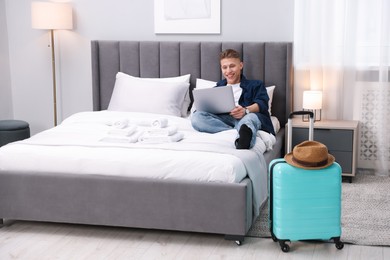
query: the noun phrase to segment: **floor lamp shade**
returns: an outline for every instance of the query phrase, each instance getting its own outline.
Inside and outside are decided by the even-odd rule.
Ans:
[[[72,8],[70,4],[63,3],[41,2],[32,2],[31,6],[32,22],[32,28],[37,29],[73,29]]]
[[[32,2],[31,7],[32,28],[37,29],[43,29],[50,30],[51,41],[52,65],[53,93],[54,120],[54,126],[58,125],[57,124],[57,98],[55,58],[54,35],[54,30],[59,29],[73,29],[73,24],[72,9],[71,5],[64,3],[40,2]]]

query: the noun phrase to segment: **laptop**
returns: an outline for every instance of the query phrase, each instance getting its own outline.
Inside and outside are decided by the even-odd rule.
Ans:
[[[203,111],[215,114],[229,113],[235,107],[235,103],[231,84],[227,86],[217,87],[202,89],[194,89],[193,94],[195,106],[197,111]]]

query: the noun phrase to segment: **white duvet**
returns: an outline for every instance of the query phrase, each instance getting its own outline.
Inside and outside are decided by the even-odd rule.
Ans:
[[[175,142],[147,143],[139,142],[117,142],[103,141],[119,121],[128,120],[129,124],[136,125],[138,131],[144,131],[150,129],[147,123],[160,118],[161,115],[146,113],[103,111],[96,112],[83,112],[75,114],[66,119],[58,126],[35,135],[28,139],[8,144],[0,148],[0,171],[15,171],[42,172],[107,175],[142,177],[162,179],[174,179],[200,181],[233,183],[238,182],[249,175],[257,188],[263,190],[267,183],[267,171],[262,153],[272,148],[274,137],[259,130],[255,147],[250,150],[237,150],[234,146],[234,141],[237,137],[237,130],[231,130],[213,134],[202,133],[195,131],[192,127],[189,119],[171,116],[165,116],[164,120],[168,120],[168,126],[174,126],[182,136],[182,140]],[[266,194],[266,187],[261,196],[255,200],[261,200]]]
[[[61,125],[38,134],[29,139],[13,143],[0,150],[0,169],[4,170],[90,174],[115,175],[169,179],[173,178],[202,181],[230,182],[240,182],[247,174],[245,168],[240,159],[233,155],[222,151],[215,153],[216,148],[213,146],[218,146],[222,149],[234,149],[234,141],[237,136],[236,130],[225,131],[215,134],[200,133],[192,129],[189,119],[165,116],[168,120],[170,125],[178,126],[179,132],[184,134],[183,139],[176,143],[147,144],[141,143],[104,142],[100,140],[107,137],[115,122],[128,118],[136,124],[141,121],[146,122],[161,118],[161,115],[153,114],[104,111],[78,113],[63,121]],[[261,156],[267,148],[265,142],[258,136],[256,145],[252,150]],[[139,124],[140,129],[148,129],[144,124]],[[207,147],[214,147],[208,152]]]

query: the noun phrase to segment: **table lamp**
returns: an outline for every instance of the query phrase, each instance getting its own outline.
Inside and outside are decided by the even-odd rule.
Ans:
[[[304,91],[303,94],[303,110],[308,110],[313,112],[314,114],[314,121],[320,121],[321,119],[322,99],[322,91],[317,91],[311,90],[309,91]],[[308,121],[308,117],[304,116],[303,117],[303,121]],[[319,111],[319,119],[317,118],[318,114],[317,111]]]

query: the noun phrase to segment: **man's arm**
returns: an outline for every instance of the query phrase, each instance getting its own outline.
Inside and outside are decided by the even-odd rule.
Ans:
[[[234,108],[230,113],[230,115],[237,119],[240,119],[246,115],[246,109],[248,109],[250,113],[254,113],[259,112],[259,107],[257,103],[255,103],[251,105],[246,107],[243,107],[239,105]]]
[[[248,109],[250,113],[255,113],[260,112],[259,105],[256,103],[255,103],[251,105],[246,107],[246,109]],[[244,111],[245,113],[245,108]]]
[[[247,102],[250,100],[246,100],[246,104],[251,104],[244,107],[240,105],[236,106],[230,113],[230,115],[237,119],[240,119],[246,115],[246,109],[248,109],[250,113],[264,113],[264,112],[268,113],[268,102],[269,98],[264,83],[261,81],[252,81],[251,86],[252,89],[249,89],[252,93],[250,102]]]

